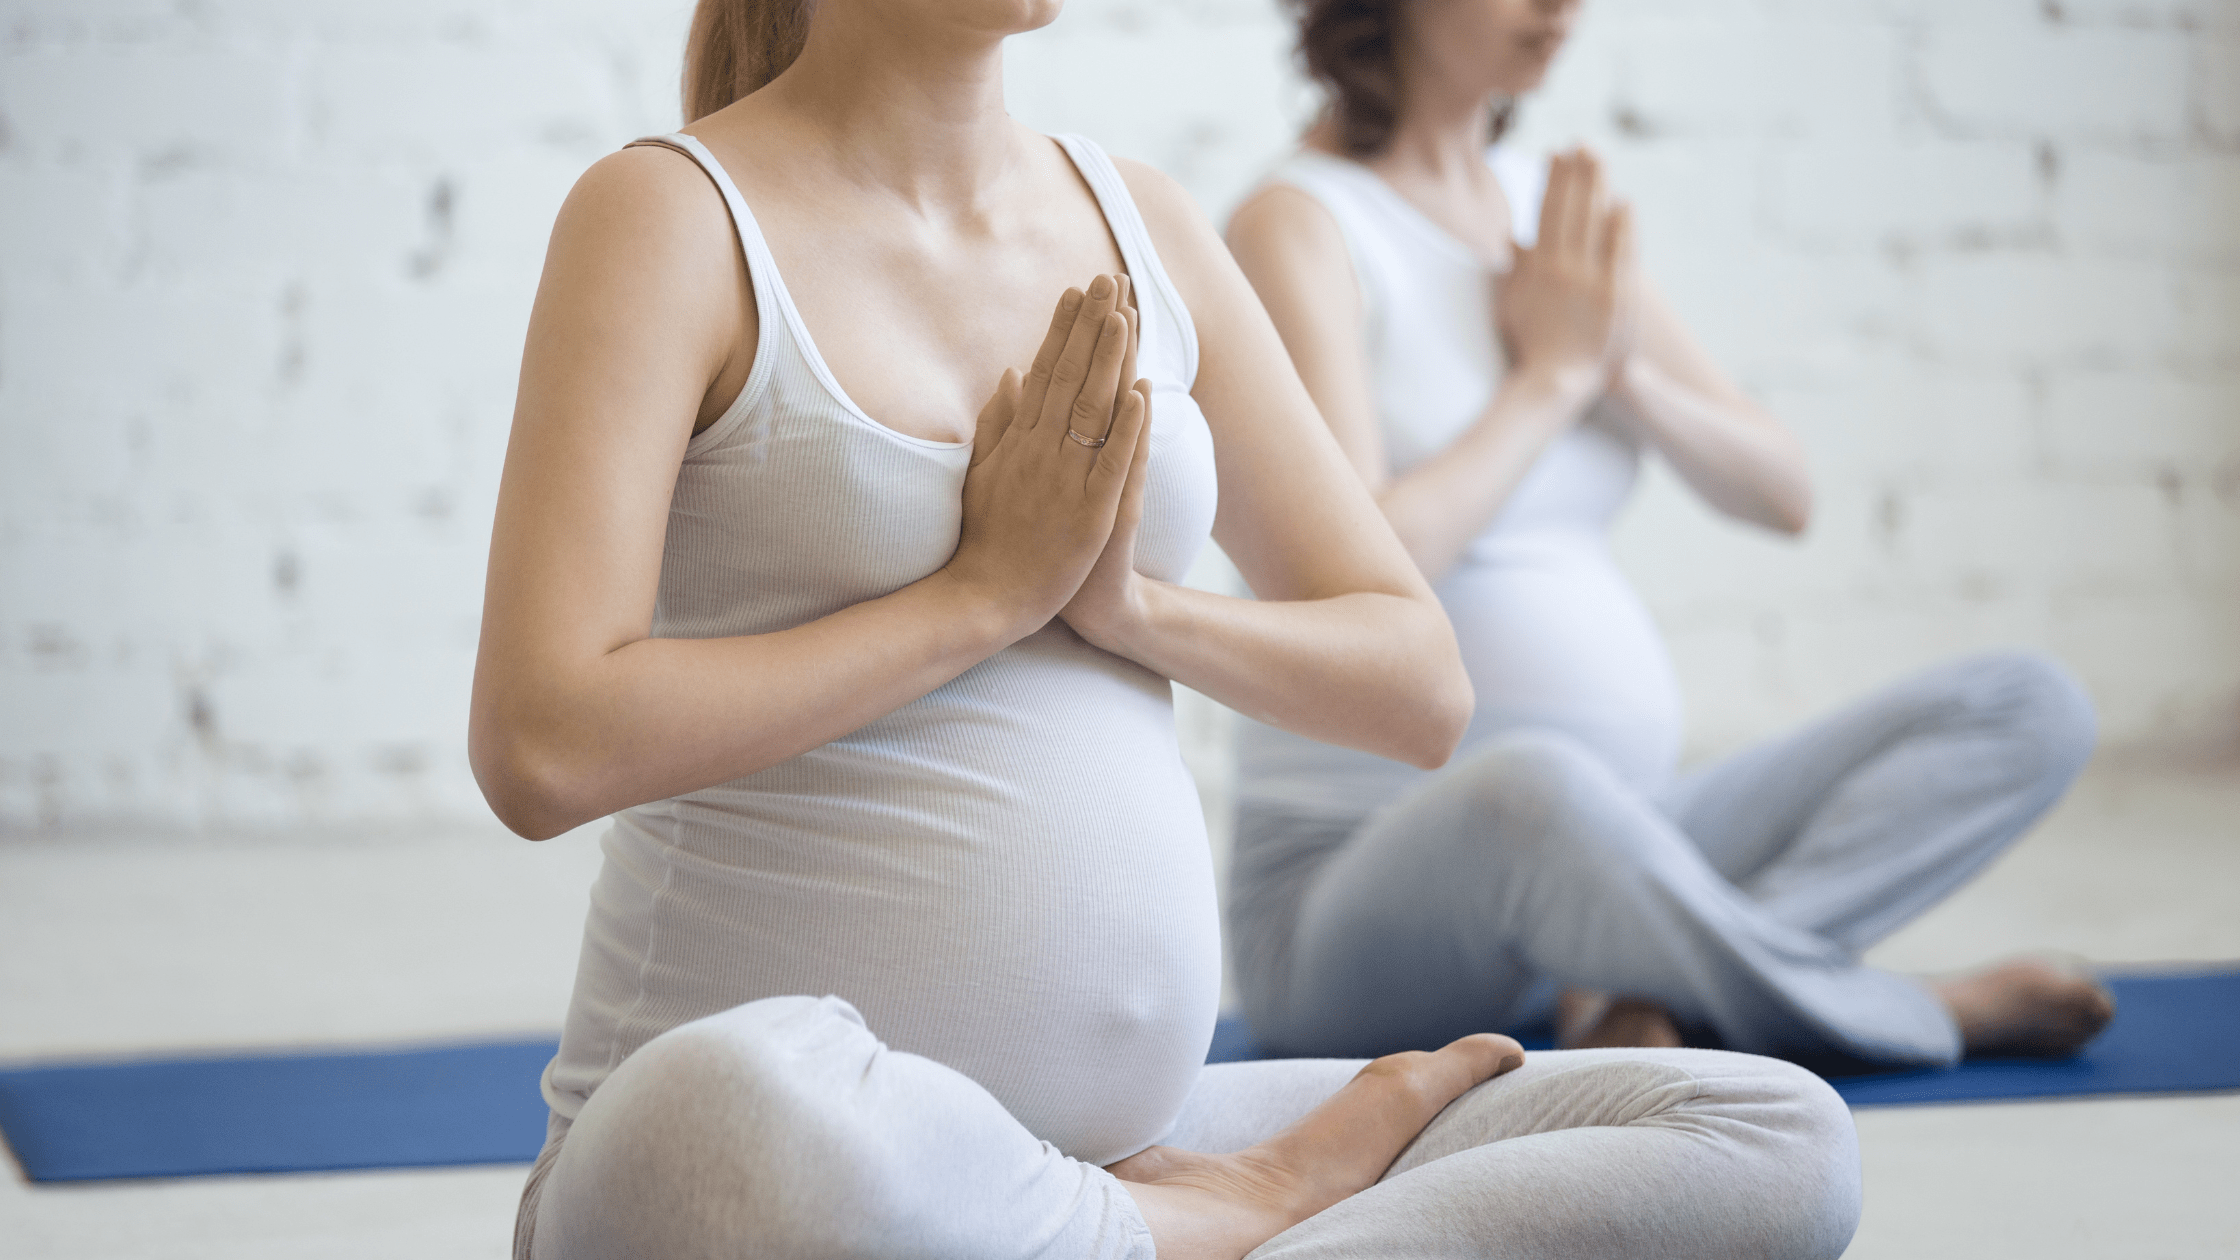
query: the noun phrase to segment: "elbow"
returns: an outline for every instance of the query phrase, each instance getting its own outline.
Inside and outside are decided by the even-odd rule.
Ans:
[[[1809,486],[1800,486],[1791,494],[1782,497],[1773,504],[1768,523],[1774,530],[1792,538],[1802,536],[1809,528],[1813,513],[1813,497]]]
[[[1403,760],[1421,770],[1439,770],[1451,759],[1462,741],[1474,709],[1474,696],[1466,679],[1455,689],[1451,689],[1429,706],[1419,726],[1416,745]]]
[[[569,830],[592,817],[578,798],[581,776],[568,772],[561,755],[518,730],[510,730],[495,722],[476,722],[469,736],[470,767],[488,805],[501,823],[516,834],[532,841],[548,840]]]
[[[1805,533],[1811,522],[1814,506],[1813,484],[1801,447],[1785,470],[1786,474],[1775,482],[1770,499],[1769,526],[1786,536],[1797,537]]]
[[[1718,495],[1707,494],[1706,498],[1722,513],[1734,519],[1791,538],[1802,536],[1810,526],[1813,510],[1813,499],[1809,483],[1760,487],[1747,492]]]
[[[1402,734],[1406,742],[1396,758],[1426,771],[1442,768],[1453,756],[1466,733],[1475,708],[1474,689],[1448,631],[1447,662],[1429,678],[1430,687],[1407,709],[1411,718]]]

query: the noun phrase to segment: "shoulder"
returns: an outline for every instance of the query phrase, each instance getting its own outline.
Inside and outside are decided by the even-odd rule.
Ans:
[[[1318,308],[1334,313],[1344,311],[1350,320],[1359,314],[1355,303],[1363,293],[1355,255],[1355,242],[1330,206],[1312,190],[1277,179],[1255,190],[1233,213],[1227,229],[1227,246],[1266,304],[1288,303],[1302,313]]]
[[[562,218],[586,230],[651,229],[663,234],[718,223],[728,228],[728,214],[722,195],[699,165],[684,154],[664,146],[644,145],[621,149],[598,160],[579,177],[562,206]]]
[[[1143,161],[1114,157],[1112,161],[1162,255],[1167,253],[1170,242],[1185,248],[1201,247],[1205,241],[1218,241],[1209,220],[1193,196],[1174,178]]]
[[[1285,183],[1271,182],[1256,190],[1231,216],[1226,243],[1191,194],[1170,176],[1140,161],[1115,158],[1115,164],[1135,200],[1156,248],[1187,303],[1196,310],[1211,288],[1225,285],[1242,262],[1250,270],[1255,258],[1274,255],[1344,268],[1348,254],[1336,219],[1311,194]]]
[[[1287,249],[1301,248],[1320,253],[1344,249],[1345,243],[1340,223],[1322,199],[1310,191],[1287,181],[1273,180],[1254,190],[1233,212],[1226,232],[1232,249],[1261,248]]]
[[[674,150],[657,146],[625,148],[598,160],[577,180],[562,206],[554,227],[553,251],[617,251],[658,273],[674,265],[696,269],[735,253],[734,234],[721,192],[693,160]]]
[[[537,304],[552,314],[607,327],[621,321],[644,333],[681,340],[715,354],[738,342],[751,315],[743,260],[722,194],[694,161],[674,150],[645,145],[609,154],[590,167],[571,189],[555,220]]]
[[[1234,275],[1234,263],[1213,225],[1194,197],[1176,179],[1143,162],[1116,158],[1112,161],[1134,202],[1162,266],[1182,300],[1199,322],[1201,337],[1208,329],[1207,314],[1219,305]]]

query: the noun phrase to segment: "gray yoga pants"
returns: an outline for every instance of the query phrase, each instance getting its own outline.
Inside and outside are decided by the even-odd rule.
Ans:
[[[809,1260],[1154,1260],[1152,1240],[1123,1182],[1036,1139],[971,1079],[926,1058],[886,1049],[839,998],[772,997],[670,1030],[631,1055],[592,1095],[571,1127],[559,1123],[526,1193],[517,1256],[539,1260]],[[1530,1054],[1525,1067],[1479,1086],[1442,1111],[1377,1184],[1287,1231],[1253,1252],[1254,1260],[1689,1260],[1834,1260],[1848,1245],[1860,1208],[1857,1139],[1845,1106],[1819,1078],[1782,1061],[1710,1050],[1605,1050]],[[1207,1067],[1164,1143],[1213,1153],[1238,1150],[1280,1131],[1337,1090],[1361,1067],[1358,1061],[1292,1060]]]
[[[1655,999],[1686,1028],[1729,1049],[1797,1057],[1837,1054],[1896,1064],[1947,1064],[1961,1056],[1960,1038],[1947,1012],[1920,981],[1860,965],[1859,953],[1969,880],[2061,796],[2091,753],[2095,725],[2089,701],[2065,670],[2032,654],[1994,654],[1962,659],[1910,677],[1819,722],[1690,774],[1654,798],[1629,787],[1578,742],[1529,728],[1503,732],[1366,819],[1295,813],[1261,803],[1241,810],[1230,887],[1231,946],[1248,1022],[1262,1044],[1293,1054],[1367,1055],[1432,1046],[1471,1031],[1513,1028],[1543,1013],[1559,986]]]

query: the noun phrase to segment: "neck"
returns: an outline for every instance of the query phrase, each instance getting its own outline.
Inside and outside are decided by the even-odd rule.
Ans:
[[[891,194],[919,208],[973,205],[1005,173],[1015,156],[1016,130],[1003,105],[1002,35],[960,31],[953,27],[905,28],[853,5],[819,4],[800,57],[767,88],[773,105],[793,116],[850,182]]]
[[[1397,123],[1384,151],[1376,159],[1378,165],[1442,181],[1458,179],[1474,180],[1485,173],[1485,151],[1491,142],[1491,98],[1482,94],[1439,89],[1441,85],[1403,80]]]
[[[1407,22],[1398,33],[1397,63],[1398,93],[1396,127],[1377,164],[1387,171],[1442,182],[1460,180],[1474,184],[1485,176],[1484,152],[1491,141],[1490,109],[1492,99],[1483,80],[1463,81],[1417,43],[1424,35]]]

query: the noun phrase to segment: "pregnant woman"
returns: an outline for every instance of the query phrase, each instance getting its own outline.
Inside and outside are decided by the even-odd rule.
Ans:
[[[1414,766],[1443,763],[1468,720],[1468,683],[1438,604],[1330,439],[1244,278],[1185,194],[1156,173],[1010,121],[1001,96],[1003,37],[1053,18],[1049,0],[701,0],[686,64],[687,127],[599,161],[561,210],[531,324],[495,531],[470,739],[477,775],[500,818],[535,839],[611,814],[562,1045],[544,1080],[551,1128],[520,1205],[516,1257],[1192,1258],[1409,1256],[1836,1256],[1857,1217],[1857,1155],[1848,1117],[1826,1086],[1782,1062],[1704,1050],[1536,1055],[1488,1033],[1381,1060],[1203,1065],[1220,990],[1217,909],[1199,802],[1175,744],[1170,679],[1289,728]],[[1211,532],[1262,598],[1220,598],[1176,585]],[[1136,69],[1113,64],[1107,90],[1127,93]]]
[[[1979,655],[1920,673],[1789,735],[1676,779],[1680,703],[1663,642],[1604,545],[1645,451],[1661,457],[1715,509],[1787,533],[1804,529],[1811,497],[1799,444],[1720,372],[1655,293],[1634,277],[1629,210],[1611,202],[1590,154],[1538,162],[1490,143],[1561,45],[1579,6],[1555,0],[1301,0],[1301,50],[1331,105],[1300,151],[1235,215],[1229,237],[1329,426],[1453,620],[1478,702],[1458,760],[1433,772],[1276,723],[1245,728],[1230,914],[1238,982],[1261,1042],[1295,1053],[1358,1054],[1438,1042],[1449,1030],[1515,1027],[1556,1011],[1566,1045],[1679,1045],[1683,1038],[1756,1052],[1944,1065],[1972,1052],[2067,1054],[2104,1025],[2111,1007],[2094,982],[2037,961],[2018,961],[1936,985],[1860,965],[1860,953],[1976,874],[2062,794],[2091,751],[2094,725],[2087,699],[2060,668],[2028,654]]]

